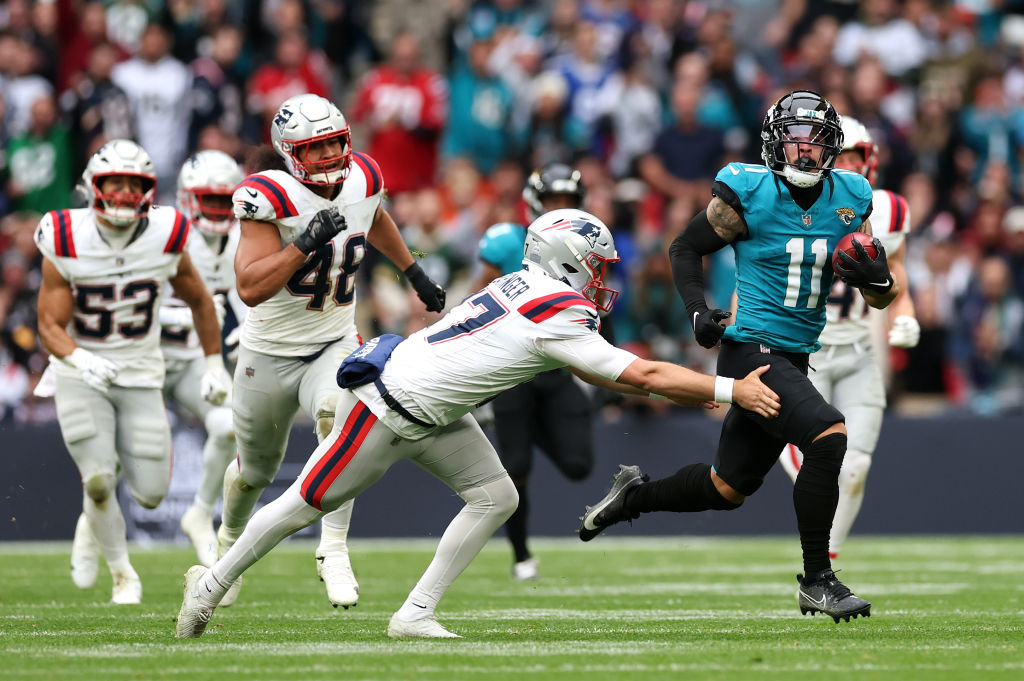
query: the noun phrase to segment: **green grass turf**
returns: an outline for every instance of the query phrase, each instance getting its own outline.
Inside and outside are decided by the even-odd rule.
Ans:
[[[800,549],[794,538],[708,540],[684,537],[632,540],[602,537],[587,545],[573,540],[538,540],[534,550],[541,560],[542,580],[524,584],[509,580],[510,555],[503,541],[494,540],[455,584],[439,607],[440,621],[466,639],[451,641],[390,641],[385,634],[387,622],[430,559],[432,543],[351,541],[362,597],[357,609],[332,610],[315,575],[312,544],[284,543],[249,571],[238,604],[218,610],[201,640],[176,641],[173,623],[180,603],[181,575],[194,559],[184,547],[133,550],[132,559],[144,582],[144,603],[139,606],[109,606],[110,580],[104,568],[94,590],[77,591],[67,573],[69,545],[0,546],[0,679],[37,680],[209,679],[480,680],[708,679],[735,681],[775,679],[1024,680],[1024,537],[958,538],[854,538],[838,565],[847,584],[873,602],[873,617],[836,625],[829,617],[801,617],[794,601]]]

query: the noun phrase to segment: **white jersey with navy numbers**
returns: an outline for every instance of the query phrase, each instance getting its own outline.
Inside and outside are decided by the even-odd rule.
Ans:
[[[818,338],[823,345],[838,345],[869,342],[871,334],[869,308],[858,288],[846,286],[837,276],[830,291],[826,308],[826,324]],[[903,244],[910,227],[910,215],[906,199],[900,195],[887,190],[877,189],[873,191],[873,208],[870,219],[873,235],[880,240],[887,254],[892,254]]]
[[[466,299],[435,324],[410,336],[396,347],[381,377],[390,394],[417,419],[440,426],[454,422],[481,403],[510,388],[527,381],[539,373],[568,365],[614,381],[638,357],[611,345],[599,333],[599,319],[595,304],[568,286],[542,273],[523,270],[498,278],[481,291]],[[355,393],[396,435],[415,440],[429,434],[431,429],[418,426],[387,407],[374,384],[354,388]]]
[[[366,154],[354,153],[350,169],[339,194],[333,199],[322,198],[285,171],[269,170],[251,175],[242,182],[233,194],[234,215],[237,219],[270,222],[279,228],[282,247],[294,241],[304,230],[316,213],[325,208],[336,207],[346,219],[347,228],[322,247],[311,254],[280,291],[250,310],[243,327],[241,344],[248,349],[269,355],[302,357],[317,353],[327,344],[348,336],[355,337],[355,285],[356,273],[365,253],[367,235],[383,197],[384,187],[382,174],[376,162]]]
[[[230,305],[237,315],[244,309],[234,292],[235,286],[234,258],[237,249],[240,231],[236,223],[228,233],[210,239],[199,229],[190,230],[186,247],[193,264],[211,294],[223,296],[226,304]],[[166,360],[171,361],[193,359],[204,355],[197,333],[193,328],[170,326],[163,326],[161,334],[161,349]],[[184,308],[188,305],[171,292],[163,302],[166,307]]]
[[[79,346],[115,363],[119,370],[113,384],[124,387],[161,388],[164,375],[164,363],[160,348],[159,307],[164,296],[170,290],[169,279],[176,276],[182,253],[188,240],[190,226],[184,215],[174,208],[154,206],[136,228],[131,240],[122,248],[112,248],[100,235],[91,209],[51,211],[43,217],[35,234],[36,245],[72,288],[73,317],[67,331]],[[80,371],[53,357],[52,365],[57,373],[77,377]]]

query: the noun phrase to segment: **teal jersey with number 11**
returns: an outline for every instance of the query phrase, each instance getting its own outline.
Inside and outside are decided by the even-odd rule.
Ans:
[[[761,165],[730,163],[719,172],[715,179],[734,191],[741,203],[749,234],[731,243],[736,253],[738,306],[735,323],[726,329],[724,338],[740,342],[756,342],[777,350],[811,354],[820,348],[818,337],[826,321],[825,307],[833,279],[831,256],[839,240],[846,234],[857,230],[871,212],[872,189],[864,177],[852,171],[833,170],[816,202],[806,211],[793,200],[786,184],[776,180],[771,170]]]

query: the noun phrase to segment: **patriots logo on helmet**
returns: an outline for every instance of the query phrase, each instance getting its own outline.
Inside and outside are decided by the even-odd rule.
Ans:
[[[580,235],[586,239],[591,247],[594,248],[600,235],[600,231],[599,227],[589,222],[577,221],[573,221],[573,226],[572,231]]]
[[[272,123],[277,126],[282,127],[286,125],[293,115],[293,113],[290,109],[281,108],[277,113]]]

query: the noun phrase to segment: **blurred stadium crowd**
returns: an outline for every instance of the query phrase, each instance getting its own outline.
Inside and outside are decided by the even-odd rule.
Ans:
[[[520,192],[529,170],[549,161],[573,162],[582,172],[587,191],[586,208],[612,226],[623,263],[616,275],[623,294],[613,315],[617,343],[644,355],[710,370],[714,356],[696,345],[668,267],[667,244],[709,199],[711,179],[726,161],[759,162],[763,110],[786,89],[812,88],[866,125],[881,148],[879,187],[903,193],[913,214],[907,266],[923,337],[918,348],[891,353],[893,404],[999,413],[1024,407],[1024,36],[1024,0],[29,0],[4,0],[0,13],[0,419],[38,420],[52,417],[52,407],[35,403],[30,393],[47,360],[34,331],[41,259],[31,236],[42,212],[74,204],[73,186],[90,154],[110,137],[134,137],[149,151],[157,168],[159,201],[172,203],[179,164],[194,150],[218,148],[241,160],[267,137],[270,118],[284,98],[307,91],[334,98],[349,119],[356,148],[373,156],[383,169],[392,212],[408,243],[425,254],[423,267],[459,301],[475,274],[478,239],[490,223],[526,220]],[[386,267],[369,258],[363,266],[362,335],[380,329],[407,333],[423,323],[426,314]],[[708,262],[709,292],[717,306],[728,307],[734,273],[728,248]]]

